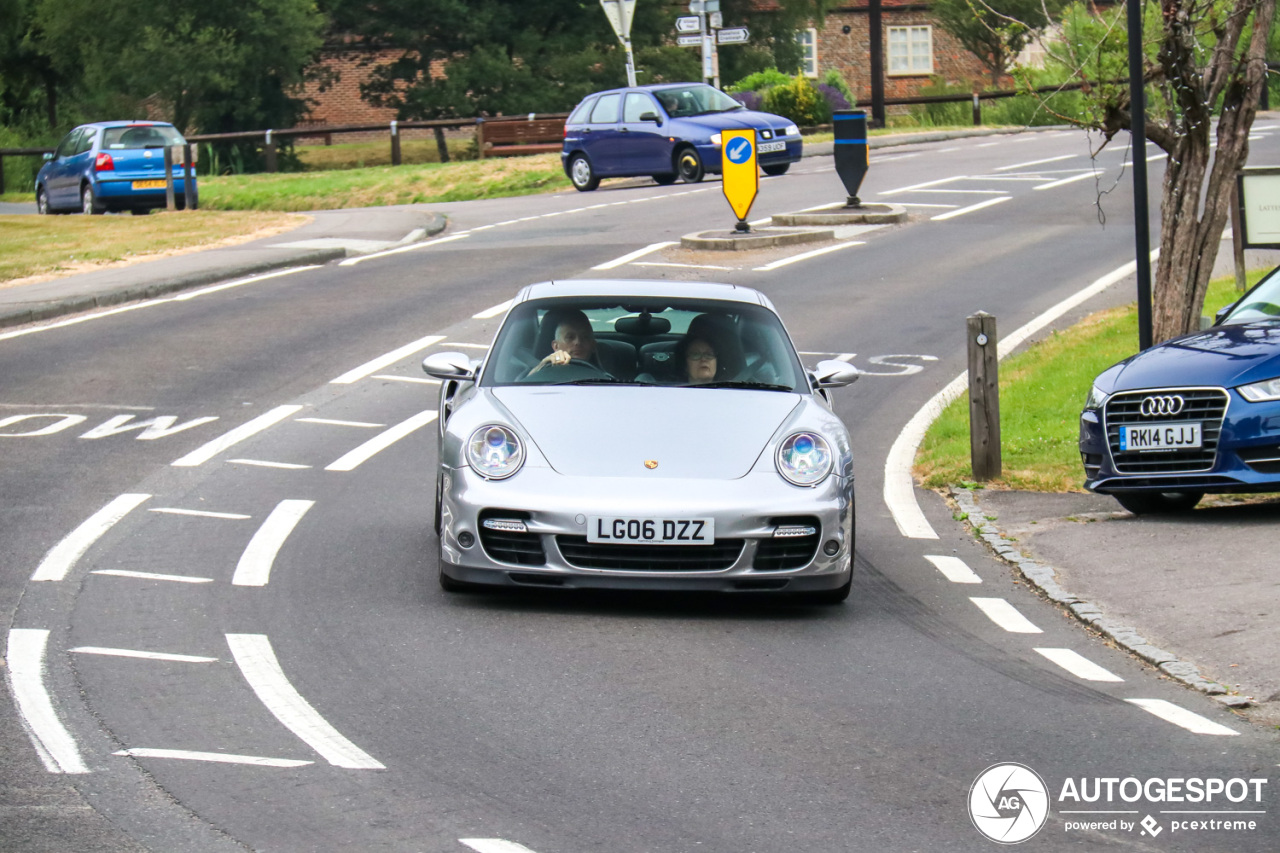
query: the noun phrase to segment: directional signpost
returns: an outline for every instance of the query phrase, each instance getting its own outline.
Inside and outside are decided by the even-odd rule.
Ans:
[[[676,21],[677,34],[697,34],[693,35],[678,35],[677,44],[681,46],[701,46],[703,78],[719,88],[720,83],[717,45],[744,44],[749,41],[749,33],[746,27],[723,28],[723,18],[720,8],[720,0],[689,0],[688,9],[691,15],[678,17]]]
[[[749,42],[749,30],[745,27],[730,28],[720,29],[716,31],[716,41],[718,45],[735,44],[741,44]]]
[[[759,180],[754,128],[722,131],[722,158],[723,192],[738,219],[734,230],[741,232],[751,231],[746,219],[758,192]]]
[[[624,47],[626,55],[627,86],[633,87],[637,86],[634,58],[629,36],[636,0],[599,0],[614,30]]]

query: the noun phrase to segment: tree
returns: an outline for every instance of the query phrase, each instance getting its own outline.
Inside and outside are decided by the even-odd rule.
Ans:
[[[59,72],[81,74],[113,109],[139,109],[144,100],[156,104],[181,131],[195,127],[204,132],[293,124],[305,105],[289,93],[300,83],[321,44],[325,21],[312,0],[220,0],[201,4],[180,0],[34,0],[36,22],[42,32],[39,45]]]
[[[977,56],[990,73],[992,85],[997,85],[1026,46],[1050,25],[1064,4],[1064,0],[934,0],[930,8],[930,14],[942,29],[953,36],[967,50]]]
[[[0,0],[0,125],[9,128],[42,124],[51,130],[58,126],[58,98],[60,89],[66,82],[48,57],[36,45],[39,39],[31,2],[27,0]]]
[[[1248,138],[1266,79],[1267,46],[1275,16],[1276,0],[1162,0],[1161,6],[1149,5],[1145,21],[1146,138],[1168,154],[1161,196],[1160,255],[1152,290],[1153,341],[1157,342],[1197,329],[1209,280],[1231,204],[1236,172],[1248,161]],[[1064,18],[1064,38],[1050,47],[1050,54],[1089,85],[1090,113],[1084,124],[1103,133],[1104,145],[1131,127],[1132,107],[1127,86],[1108,81],[1125,77],[1126,33],[1120,25],[1123,9],[1099,16],[1077,5]]]

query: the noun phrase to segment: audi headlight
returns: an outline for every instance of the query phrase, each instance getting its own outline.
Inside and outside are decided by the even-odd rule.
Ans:
[[[720,146],[722,142],[722,134],[718,132],[714,133],[710,136],[710,142],[716,146]]]
[[[1280,377],[1260,382],[1238,387],[1239,393],[1248,400],[1252,402],[1274,401],[1280,399]]]
[[[487,425],[479,428],[473,432],[467,444],[467,460],[474,471],[486,479],[500,480],[514,475],[520,468],[524,460],[524,451],[521,441],[511,429],[500,425]]]
[[[1086,400],[1085,409],[1096,409],[1101,407],[1105,402],[1109,395],[1093,384]]]
[[[806,431],[793,434],[780,444],[776,456],[776,462],[779,473],[789,482],[798,486],[814,486],[826,478],[833,468],[833,456],[829,445],[826,440],[816,433]]]
[[[784,131],[784,136],[800,136],[800,131],[797,125],[793,124],[789,124]]]

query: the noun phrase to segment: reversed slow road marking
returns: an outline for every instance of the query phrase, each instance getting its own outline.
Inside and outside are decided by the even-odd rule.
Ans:
[[[349,371],[330,381],[330,384],[352,384],[373,374],[380,372],[391,365],[420,352],[443,340],[445,336],[435,335],[430,335],[410,343],[369,361]]]
[[[280,759],[242,755],[153,748],[131,748],[114,752],[113,755],[140,758],[162,758],[270,767],[291,768],[314,764],[309,760]]]
[[[81,757],[76,742],[57,717],[51,698],[44,684],[44,664],[49,631],[32,629],[10,629],[5,659],[11,691],[23,724],[33,745],[47,770],[52,773],[81,774],[90,772]]]
[[[1124,679],[1118,676],[1101,666],[1096,664],[1073,650],[1065,648],[1035,648],[1034,651],[1081,679],[1099,682],[1123,682]]]
[[[1238,732],[1165,700],[1155,699],[1140,699],[1132,698],[1124,700],[1139,707],[1158,717],[1197,734],[1221,736],[1238,736]]]
[[[980,577],[960,558],[948,556],[925,555],[925,558],[934,564],[937,569],[950,581],[955,583],[978,584],[982,582]]]
[[[241,442],[246,440],[295,414],[304,407],[300,405],[281,405],[233,429],[173,462],[171,466],[182,467],[195,467],[207,462],[220,453]]]
[[[136,507],[150,498],[150,494],[123,494],[114,499],[71,532],[48,552],[32,576],[31,581],[60,581],[64,579],[74,564],[88,549],[95,542]]]
[[[268,582],[274,560],[278,552],[299,521],[314,504],[313,500],[301,500],[287,499],[280,502],[265,520],[248,544],[239,561],[232,582],[235,586],[265,586]]]
[[[173,662],[202,663],[217,662],[218,658],[169,653],[151,652],[136,650],[90,646],[72,648],[70,652],[77,653]]]
[[[535,853],[531,849],[518,843],[500,839],[458,839],[461,843],[480,853]]]
[[[108,570],[95,570],[90,574],[114,576],[137,579],[189,583],[208,583],[213,582],[211,578],[162,574],[125,570],[106,569]]]
[[[384,765],[374,759],[340,734],[298,693],[285,676],[275,655],[267,636],[254,634],[227,634],[227,640],[237,664],[259,699],[281,723],[335,766],[354,769],[385,769]]]
[[[957,217],[1001,203],[1012,199],[1008,196],[1001,196],[1003,197],[989,199],[969,206],[931,217],[931,221],[942,221]]]
[[[326,471],[346,472],[353,470],[372,456],[425,425],[434,422],[439,415],[435,409],[421,412],[390,428],[355,448],[326,467]]]
[[[641,249],[636,250],[613,260],[592,267],[593,270],[609,270],[626,264],[643,256],[667,247],[677,245],[677,243],[672,241],[666,241],[652,244]]]
[[[1031,622],[1006,600],[998,598],[989,598],[971,597],[970,600],[976,605],[994,622],[1004,630],[1014,633],[1044,633]]]

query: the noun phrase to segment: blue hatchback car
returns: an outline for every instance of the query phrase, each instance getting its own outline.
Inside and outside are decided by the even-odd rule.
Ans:
[[[767,175],[780,175],[801,158],[803,145],[798,127],[784,117],[750,110],[714,87],[701,83],[680,83],[616,89],[590,95],[575,108],[566,123],[562,162],[566,173],[578,191],[594,191],[603,177],[651,176],[660,184],[671,184],[679,178],[687,182],[700,182],[706,173],[721,173],[721,131],[736,129],[756,129],[758,163]]]
[[[145,121],[109,121],[81,125],[67,134],[37,174],[35,190],[39,212],[43,214],[79,211],[92,214],[123,210],[141,213],[166,206],[166,183],[164,169],[164,147],[185,144],[184,136],[170,123]],[[177,206],[181,208],[185,203],[183,167],[176,164],[172,172]],[[193,185],[196,175],[192,166]]]
[[[1079,443],[1088,490],[1114,496],[1122,506],[1135,514],[1189,510],[1207,493],[1280,492],[1280,271],[1278,267],[1235,303],[1219,312],[1212,327],[1162,343],[1108,368],[1096,378],[1081,416]]]

